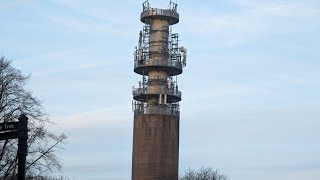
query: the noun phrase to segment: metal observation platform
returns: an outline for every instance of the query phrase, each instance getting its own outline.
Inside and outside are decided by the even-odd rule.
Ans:
[[[168,9],[165,9],[151,8],[149,3],[147,0],[143,5],[143,11],[140,16],[142,22],[146,24],[150,24],[150,19],[167,19],[165,20],[169,21],[169,25],[173,25],[178,23],[179,21],[179,15],[177,12],[177,4],[170,2],[169,7]]]
[[[133,100],[132,107],[135,114],[164,114],[178,116],[180,112],[179,107],[179,103],[181,100],[181,93],[178,89],[177,80],[177,75],[180,75],[183,71],[183,67],[186,67],[187,52],[186,48],[179,46],[179,37],[177,33],[172,33],[171,25],[177,24],[179,21],[179,15],[177,11],[177,4],[170,2],[169,7],[166,9],[151,8],[149,2],[145,1],[143,4],[143,10],[140,16],[140,20],[145,24],[139,34],[139,42],[134,52],[134,72],[142,76],[142,81],[140,81],[138,87],[133,87]]]

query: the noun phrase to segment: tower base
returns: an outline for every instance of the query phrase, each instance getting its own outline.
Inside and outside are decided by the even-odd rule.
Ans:
[[[168,115],[160,114],[135,114],[134,119],[133,149],[132,172],[132,180],[178,180],[178,169],[179,147],[179,116]]]

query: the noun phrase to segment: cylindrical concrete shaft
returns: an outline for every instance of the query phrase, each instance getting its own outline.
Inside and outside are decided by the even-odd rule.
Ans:
[[[169,28],[169,24],[168,20],[157,19],[153,19],[152,21],[151,19],[150,32],[150,49],[149,54],[150,52],[150,58],[152,59],[167,60],[168,50],[168,44]]]
[[[150,71],[148,74],[148,79],[167,79],[168,74],[166,74],[168,73],[163,71],[159,71],[153,70],[155,71]]]
[[[168,42],[169,30],[168,32],[169,26],[169,21],[164,19],[152,19],[150,25],[150,58],[154,61],[167,61],[168,53]],[[148,79],[163,79],[167,80],[167,72],[162,71],[158,71],[154,70],[156,71],[150,71],[148,74]],[[151,104],[155,102],[160,102],[158,98],[148,99],[148,104]],[[158,87],[161,88],[166,88],[164,87]]]
[[[132,180],[178,180],[179,135],[179,117],[170,115],[150,114],[135,114],[134,119],[133,151],[132,172]]]

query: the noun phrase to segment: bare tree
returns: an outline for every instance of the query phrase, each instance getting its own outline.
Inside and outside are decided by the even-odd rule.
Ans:
[[[33,96],[31,92],[25,88],[26,83],[30,76],[23,75],[21,71],[12,67],[11,62],[3,57],[0,57],[0,122],[9,122],[16,121],[20,114],[23,113],[29,117],[29,135],[28,144],[29,152],[27,158],[27,173],[39,177],[47,174],[56,170],[61,170],[61,163],[56,155],[56,151],[66,140],[66,136],[63,134],[56,134],[50,131],[47,127],[51,124],[39,100]],[[17,140],[13,139],[13,140],[0,141],[0,179],[9,179],[14,178],[17,170]]]
[[[214,168],[209,167],[205,168],[204,167],[199,170],[200,171],[190,170],[186,171],[184,175],[179,178],[179,180],[227,180],[229,179],[228,176],[225,175],[221,173],[217,170],[212,169]]]

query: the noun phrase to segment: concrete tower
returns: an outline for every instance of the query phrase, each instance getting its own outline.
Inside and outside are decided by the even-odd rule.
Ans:
[[[133,87],[133,104],[134,118],[133,141],[132,178],[132,180],[178,180],[179,142],[179,118],[180,114],[179,105],[179,101],[181,101],[181,93],[178,89],[177,80],[177,75],[181,74],[184,66],[186,65],[186,49],[178,45],[179,39],[178,34],[171,32],[171,25],[179,23],[179,15],[177,12],[177,4],[170,2],[168,9],[151,8],[148,1],[143,2],[143,10],[141,14],[141,20],[144,24],[142,32],[140,31],[139,43],[134,52],[134,72],[142,76],[142,80],[137,88]]]

